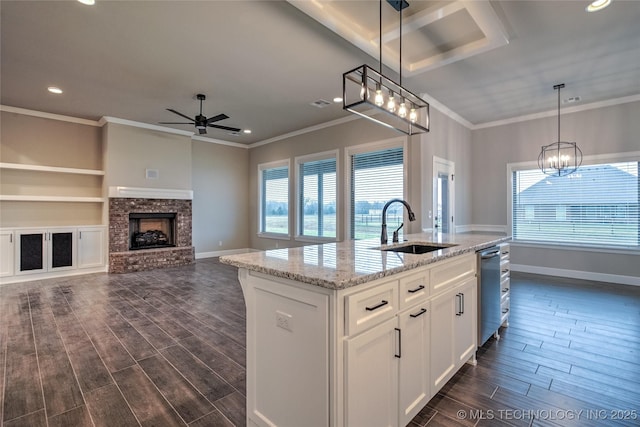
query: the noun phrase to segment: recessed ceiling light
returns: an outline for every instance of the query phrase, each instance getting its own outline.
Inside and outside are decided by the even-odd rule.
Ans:
[[[253,132],[249,129],[245,129],[244,128],[243,133],[247,134],[251,134]]]
[[[55,94],[61,94],[63,93],[62,89],[59,88],[54,86],[51,86],[47,88],[48,91]]]
[[[342,97],[335,97],[334,99],[333,97],[333,102],[336,103],[340,103],[344,100],[343,99]]]
[[[95,4],[95,0],[77,0],[81,3],[87,5],[93,5]]]
[[[599,11],[607,7],[611,2],[611,0],[595,0],[586,7],[586,11],[589,12],[594,12]]]

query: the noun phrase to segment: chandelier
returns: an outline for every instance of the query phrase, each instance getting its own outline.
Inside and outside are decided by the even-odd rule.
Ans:
[[[402,10],[410,5],[404,0],[388,0],[386,1],[400,13],[399,38],[399,84],[382,74],[382,0],[379,0],[379,7],[380,16],[379,25],[380,29],[379,52],[379,70],[377,71],[365,64],[343,74],[343,109],[408,135],[423,133],[429,131],[429,104],[425,101],[402,86]]]
[[[575,142],[565,142],[560,140],[560,89],[565,87],[565,84],[559,84],[552,87],[558,91],[558,135],[557,142],[542,147],[538,159],[538,166],[545,175],[562,176],[571,174],[576,171],[582,162],[582,152]]]

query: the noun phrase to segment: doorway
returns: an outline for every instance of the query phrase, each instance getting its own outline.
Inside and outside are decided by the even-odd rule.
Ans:
[[[455,233],[454,222],[454,199],[455,189],[454,185],[455,171],[455,166],[454,162],[434,156],[433,161],[433,223],[433,230],[444,233]]]

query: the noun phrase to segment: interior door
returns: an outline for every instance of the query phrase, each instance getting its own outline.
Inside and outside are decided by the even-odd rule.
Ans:
[[[437,231],[445,233],[455,233],[454,222],[454,186],[455,166],[454,162],[434,156],[433,161],[433,228]]]

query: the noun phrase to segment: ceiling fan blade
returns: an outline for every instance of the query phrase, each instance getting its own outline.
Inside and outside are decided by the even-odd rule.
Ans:
[[[207,133],[205,128],[199,128],[198,130],[200,135],[205,134]]]
[[[183,114],[175,110],[171,109],[166,109],[171,112],[187,119],[191,121],[191,122],[195,122],[195,120],[194,119]]]
[[[193,125],[193,122],[161,122],[157,122],[160,124],[178,124]]]
[[[220,114],[213,117],[207,119],[207,125],[211,124],[211,123],[215,122],[229,118],[226,114]]]
[[[237,128],[230,127],[212,124],[208,124],[209,127],[211,127],[229,131],[231,132],[235,132],[237,133],[241,131],[241,129]]]

